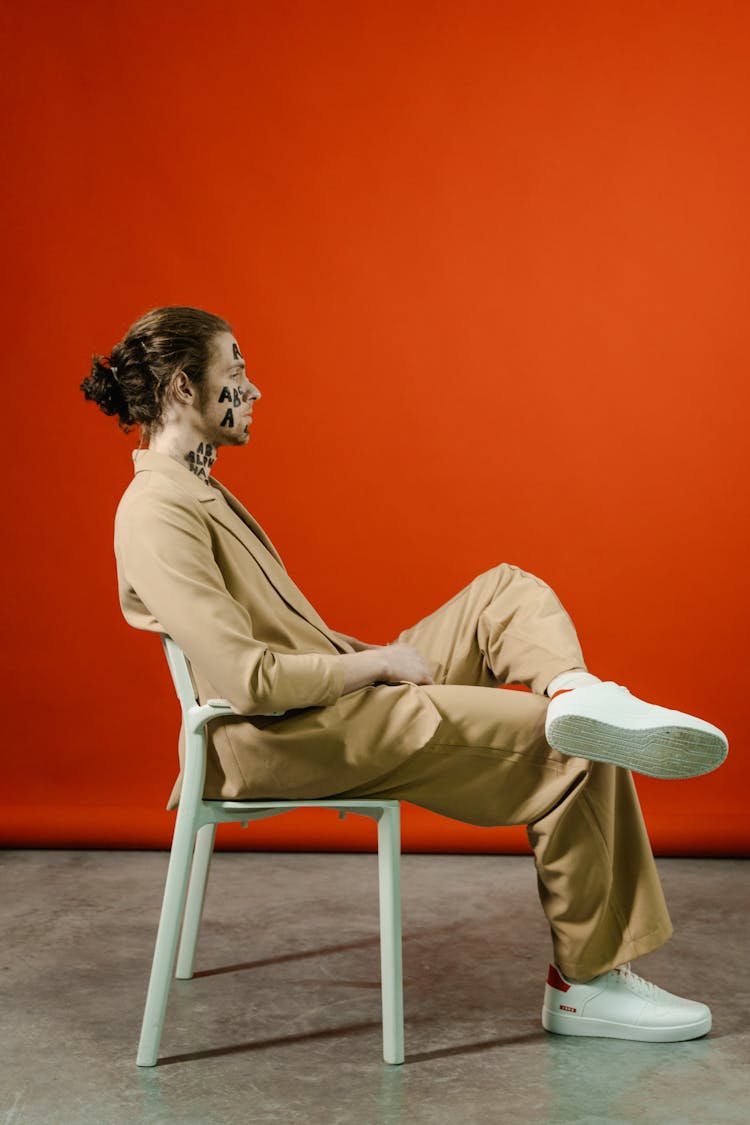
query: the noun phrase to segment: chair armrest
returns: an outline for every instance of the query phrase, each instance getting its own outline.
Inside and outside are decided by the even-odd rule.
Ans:
[[[210,698],[202,705],[196,704],[187,711],[185,718],[193,732],[198,732],[209,722],[218,717],[233,716],[240,717],[234,710],[228,700],[219,698]],[[285,715],[284,711],[269,712],[268,714],[275,716]]]
[[[183,715],[186,723],[192,731],[199,732],[207,723],[216,718],[234,715],[235,713],[229,702],[224,699],[211,699],[202,705],[196,704],[188,709]]]

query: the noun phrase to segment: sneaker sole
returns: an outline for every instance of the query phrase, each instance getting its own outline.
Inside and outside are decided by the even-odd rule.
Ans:
[[[592,1018],[567,1015],[542,1007],[542,1025],[548,1032],[561,1035],[610,1038],[649,1042],[678,1042],[702,1037],[711,1030],[711,1018],[710,1013],[696,1023],[658,1027],[643,1027]]]
[[[550,746],[565,754],[620,766],[648,776],[664,779],[675,779],[695,777],[708,773],[720,766],[727,756],[727,745],[721,738],[709,732],[678,726],[672,726],[635,730],[607,724],[595,719],[573,715],[563,715],[549,723],[546,735]]]

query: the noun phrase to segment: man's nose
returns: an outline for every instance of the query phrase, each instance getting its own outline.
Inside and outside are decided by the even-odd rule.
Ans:
[[[252,383],[248,379],[246,388],[244,393],[246,398],[252,399],[253,401],[258,400],[262,397],[260,390]]]

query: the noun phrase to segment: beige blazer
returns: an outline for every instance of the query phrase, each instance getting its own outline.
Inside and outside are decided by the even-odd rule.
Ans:
[[[269,538],[242,505],[218,481],[209,486],[170,457],[147,450],[134,453],[135,477],[121,499],[115,519],[115,544],[120,602],[126,620],[136,628],[170,635],[188,657],[200,701],[213,697],[227,698],[238,715],[211,724],[205,795],[211,798],[326,797],[384,776],[427,743],[440,722],[439,713],[425,692],[411,683],[373,685],[342,695],[343,673],[338,656],[353,649],[345,637],[329,628],[290,578]],[[179,777],[169,803],[173,808],[179,792]]]

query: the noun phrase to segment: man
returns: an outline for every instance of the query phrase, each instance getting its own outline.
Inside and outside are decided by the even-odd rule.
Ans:
[[[125,426],[139,424],[148,447],[135,453],[135,477],[117,509],[115,542],[121,606],[133,626],[171,635],[189,659],[200,699],[227,697],[237,715],[215,723],[210,740],[205,794],[210,798],[377,796],[405,799],[451,817],[482,825],[525,823],[535,856],[541,901],[551,927],[554,955],[545,986],[543,1025],[555,1033],[660,1041],[695,1038],[711,1029],[708,1007],[670,995],[632,973],[627,962],[667,941],[671,927],[629,770],[661,777],[692,777],[718,767],[728,751],[723,732],[699,719],[642,702],[617,684],[603,683],[587,671],[573,624],[551,589],[540,579],[506,563],[481,575],[438,610],[387,645],[369,645],[328,628],[288,575],[269,538],[237,500],[212,477],[219,448],[249,443],[259,391],[250,381],[239,345],[226,321],[195,309],[166,307],[141,317],[108,357],[96,357],[83,391]],[[529,693],[497,691],[503,683],[526,683]]]

